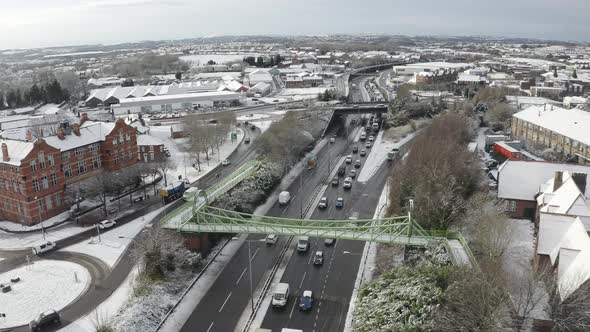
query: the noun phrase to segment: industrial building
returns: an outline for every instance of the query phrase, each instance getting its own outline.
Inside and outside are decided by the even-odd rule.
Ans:
[[[242,95],[234,92],[224,91],[196,93],[170,95],[164,95],[134,98],[129,98],[120,100],[119,104],[111,105],[111,109],[115,116],[130,114],[158,112],[168,112],[184,110],[190,110],[202,108],[231,106],[239,103],[240,99]]]

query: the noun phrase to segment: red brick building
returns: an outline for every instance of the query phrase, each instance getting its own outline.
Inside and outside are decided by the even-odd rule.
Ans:
[[[165,146],[163,142],[157,138],[149,135],[137,135],[138,160],[142,162],[151,162],[163,160],[167,157],[165,151]]]
[[[67,184],[78,182],[106,171],[114,171],[137,163],[137,141],[135,128],[129,126],[121,119],[114,123],[90,122],[83,117],[81,126],[77,124],[71,126],[66,122],[61,123],[57,135],[35,140],[34,142],[4,139],[0,141],[2,149],[2,159],[0,163],[0,218],[25,224],[32,225],[63,212],[68,207],[64,205],[64,192]]]

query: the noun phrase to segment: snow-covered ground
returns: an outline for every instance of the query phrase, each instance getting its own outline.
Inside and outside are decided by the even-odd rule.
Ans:
[[[0,231],[0,250],[20,250],[38,245],[47,242],[45,241],[41,232],[27,233],[23,233],[17,234]],[[93,227],[83,227],[77,226],[69,222],[51,229],[47,230],[45,236],[48,241],[57,241],[83,232]]]
[[[123,225],[112,229],[102,234],[99,241],[98,237],[94,237],[89,240],[81,242],[60,250],[64,251],[81,253],[93,256],[103,261],[112,268],[116,265],[121,256],[134,237],[146,227],[158,213],[162,211],[165,207],[160,208],[160,209],[153,211],[146,215],[138,218]]]
[[[63,221],[69,217],[69,212],[67,211],[46,220],[38,224],[31,226],[27,226],[17,223],[10,221],[0,221],[0,229],[5,229],[9,231],[24,231],[37,230],[42,228],[46,228],[50,226]]]
[[[238,128],[237,132],[238,136],[236,144],[231,142],[231,133],[229,133],[226,142],[220,147],[219,156],[215,150],[213,155],[210,154],[210,161],[205,160],[204,154],[201,155],[201,171],[191,166],[197,162],[190,153],[184,151],[180,145],[187,143],[187,138],[173,140],[170,137],[170,126],[155,126],[150,128],[150,135],[154,136],[164,141],[165,145],[170,150],[171,158],[174,162],[174,167],[167,171],[168,184],[172,181],[177,180],[179,175],[183,178],[188,178],[190,182],[194,182],[204,175],[210,170],[216,167],[236,149],[244,136],[243,130]]]
[[[261,133],[263,133],[267,130],[269,129],[272,124],[272,121],[257,121],[252,123],[261,130]]]
[[[59,330],[63,332],[95,332],[96,330],[97,323],[111,321],[114,316],[123,306],[129,299],[133,290],[134,281],[137,277],[138,273],[138,268],[133,268],[127,277],[123,282],[107,300],[102,303],[90,313]]]
[[[41,260],[0,275],[0,283],[11,284],[12,291],[5,293],[0,293],[0,300],[1,312],[6,314],[6,318],[0,319],[0,328],[12,327],[27,324],[40,313],[51,309],[60,310],[76,299],[88,286],[91,279],[89,272],[83,267],[71,262],[51,260]],[[11,283],[9,279],[18,278],[22,279],[16,283]]]
[[[256,113],[252,113],[254,114],[244,115],[239,117],[238,116],[236,120],[241,121],[247,121],[254,120],[265,119],[270,117],[270,115],[266,114]]]
[[[386,161],[387,156],[387,152],[391,151],[395,144],[393,141],[383,139],[383,131],[380,131],[377,136],[376,136],[372,147],[368,149],[368,154],[364,164],[357,178],[357,182],[366,183],[381,165],[382,163]]]
[[[277,111],[269,112],[275,115],[283,115],[287,113],[287,111],[281,110]]]

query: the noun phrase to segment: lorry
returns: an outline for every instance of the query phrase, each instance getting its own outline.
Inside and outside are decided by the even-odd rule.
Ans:
[[[183,195],[182,198],[186,201],[194,201],[194,200],[198,195],[200,191],[197,187],[189,187],[189,188],[185,190]]]
[[[177,180],[167,186],[160,189],[159,192],[160,196],[163,198],[165,205],[183,196],[184,193],[187,188],[185,181]]]
[[[290,200],[291,196],[289,191],[282,191],[279,195],[278,199],[279,205],[287,205]]]
[[[392,148],[392,150],[387,153],[387,160],[392,161],[399,152],[399,148]]]

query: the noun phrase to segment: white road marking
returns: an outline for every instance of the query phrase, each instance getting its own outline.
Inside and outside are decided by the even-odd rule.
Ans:
[[[240,276],[236,282],[236,286],[238,284],[244,275],[247,270],[247,268],[244,268],[244,269]]]
[[[230,292],[224,302],[220,308],[218,312],[221,312],[229,299],[232,294],[232,292]]]
[[[207,331],[208,332],[211,330],[214,324],[214,322],[211,322],[211,323],[208,328]]]
[[[304,272],[304,274],[300,283],[299,288],[300,290],[302,287],[302,285],[304,281],[306,276],[306,272]]]
[[[295,300],[293,304],[292,308],[290,312],[289,319],[291,319],[294,311],[294,309],[296,305],[297,300]]]
[[[258,252],[259,252],[260,248],[257,248],[255,252],[252,256],[250,260],[251,263],[253,259],[254,259]]]

